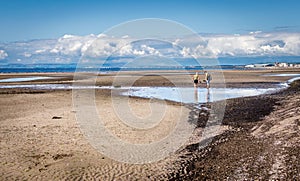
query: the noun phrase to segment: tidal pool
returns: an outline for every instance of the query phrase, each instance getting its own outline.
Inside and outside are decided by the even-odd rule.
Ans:
[[[188,103],[200,103],[211,102],[233,98],[242,97],[254,96],[262,94],[271,93],[280,89],[284,88],[284,85],[277,88],[212,88],[208,89],[204,88],[184,87],[121,87],[105,86],[83,85],[61,84],[19,84],[17,85],[0,85],[0,89],[22,88],[38,90],[54,90],[87,89],[108,89],[113,91],[117,91],[118,94],[122,96],[129,96],[145,98],[154,98],[164,100],[168,100],[177,102]]]
[[[243,97],[254,96],[262,94],[269,93],[276,91],[279,88],[258,88],[260,89],[252,88],[212,88],[208,89],[204,88],[175,87],[133,87],[126,91],[125,91],[120,94],[127,96],[131,96],[145,98],[153,98],[178,102],[187,103],[200,103],[211,102],[228,99],[232,98]]]
[[[27,81],[42,80],[51,79],[55,79],[58,77],[47,77],[41,76],[37,76],[35,77],[18,77],[14,78],[0,79],[1,84],[2,83],[15,82],[23,82]]]
[[[300,74],[296,74],[292,73],[291,74],[287,73],[282,73],[284,74],[265,74],[262,76],[270,76],[285,77],[300,77]]]

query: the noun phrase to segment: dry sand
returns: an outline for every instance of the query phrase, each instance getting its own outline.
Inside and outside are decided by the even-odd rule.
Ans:
[[[167,177],[167,174],[177,167],[171,164],[171,159],[152,164],[137,165],[121,163],[113,160],[101,154],[90,145],[81,132],[79,127],[75,120],[75,112],[72,106],[72,91],[55,91],[55,92],[31,94],[1,94],[1,126],[0,131],[1,145],[1,149],[0,153],[1,157],[1,180],[13,180],[17,179],[24,180],[80,180],[85,179],[89,180],[93,178],[101,180],[111,180],[115,179],[126,180]],[[103,112],[108,112],[105,120],[107,128],[125,140],[137,143],[153,141],[158,137],[164,136],[172,127],[172,120],[176,120],[176,113],[179,113],[182,108],[180,105],[168,104],[164,119],[159,129],[155,129],[155,135],[151,129],[145,137],[145,131],[133,132],[125,126],[116,121],[117,118],[110,105],[109,97],[102,91],[97,94],[103,95],[99,101]],[[137,114],[147,114],[148,109],[137,109]],[[130,99],[132,107],[141,106],[137,104],[137,99]],[[139,98],[138,104],[148,104],[148,100]],[[121,97],[118,101],[125,101]]]
[[[237,100],[232,104],[228,103],[227,110],[223,127],[226,131],[229,127],[231,132],[217,137],[223,144],[215,144],[219,141],[213,142],[214,147],[209,150],[196,150],[191,142],[187,143],[176,152],[165,159],[151,164],[128,164],[115,161],[100,153],[90,145],[83,135],[75,118],[76,112],[72,103],[72,91],[68,90],[56,91],[36,91],[25,89],[1,89],[0,100],[0,180],[134,180],[153,180],[184,179],[219,178],[223,179],[229,174],[228,178],[246,179],[257,178],[250,174],[246,169],[251,166],[250,161],[247,166],[235,165],[232,175],[236,174],[240,177],[230,177],[230,173],[217,171],[211,168],[210,177],[206,177],[210,170],[200,169],[196,166],[208,162],[218,167],[218,160],[223,153],[210,150],[219,149],[232,151],[232,145],[241,144],[239,138],[248,139],[248,137],[236,137],[231,135],[239,135],[245,132],[235,130],[252,130],[247,135],[251,135],[257,139],[276,135],[282,138],[281,131],[285,132],[291,127],[296,130],[288,135],[292,137],[299,133],[299,126],[295,127],[294,123],[299,125],[298,95],[290,94],[287,100],[295,100],[291,106],[288,102],[284,102],[285,96],[276,97],[276,101],[270,102],[283,101],[275,110],[269,109],[265,111],[263,120],[259,117],[260,124],[251,125],[241,126],[234,121],[247,116],[252,118],[255,113],[243,114],[255,106],[249,102],[243,105],[237,104]],[[107,117],[105,121],[108,127],[121,138],[136,143],[152,142],[162,137],[172,130],[173,120],[178,117],[177,113],[183,110],[196,117],[187,119],[200,120],[202,114],[188,107],[173,103],[167,103],[166,114],[163,122],[157,130],[135,132],[115,120],[119,120],[110,106],[110,92],[99,89],[96,93],[96,103]],[[260,76],[266,73],[286,72],[286,70],[259,70],[257,71],[224,71],[226,85],[230,87],[258,87],[286,81],[289,77]],[[137,75],[139,79],[133,85],[140,86],[174,86],[174,82],[167,81],[175,77],[176,83],[185,86],[192,86],[192,83],[184,82],[185,76],[168,74],[161,77],[159,73],[148,72],[149,76],[143,77],[135,73],[128,73],[131,77]],[[129,103],[136,110],[135,114],[141,117],[148,115],[151,111],[146,107],[150,100],[144,99],[130,98]],[[285,174],[278,171],[282,167],[284,154],[279,154],[268,163],[272,165],[273,173],[263,178],[292,178],[283,176]],[[72,83],[72,75],[68,74],[55,75],[63,78],[56,80],[33,81],[28,83]],[[97,80],[97,86],[112,85],[113,75],[101,75]],[[231,155],[219,166],[225,170],[227,163],[230,167],[229,159],[240,159],[240,155]],[[0,78],[5,78],[19,76],[31,76],[31,74],[20,74],[16,75],[2,74]],[[298,151],[291,155],[291,159],[299,158]],[[245,110],[230,112],[230,109],[243,108],[244,105]],[[299,144],[295,136],[289,144]],[[202,129],[200,125],[195,131],[200,133]],[[299,73],[299,70],[288,70],[288,72]],[[287,104],[295,109],[284,109]],[[254,144],[251,136],[251,141],[245,143]],[[217,79],[212,79],[217,82],[213,85],[218,86]],[[120,97],[119,101],[128,101]],[[273,125],[266,129],[264,125]],[[140,138],[146,134],[151,136]],[[266,152],[263,154],[272,154],[273,152]],[[198,155],[208,155],[204,158]],[[128,80],[125,75],[123,80]],[[255,98],[260,100],[266,101],[261,98]],[[252,160],[247,156],[245,159]],[[21,84],[28,84],[27,81]],[[283,142],[288,141],[284,138]]]

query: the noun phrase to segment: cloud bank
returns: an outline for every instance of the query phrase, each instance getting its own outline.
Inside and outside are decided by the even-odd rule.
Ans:
[[[6,58],[7,56],[8,58],[8,54],[3,50],[0,50],[0,60],[2,60]]]
[[[300,56],[300,33],[263,33],[259,32],[257,33],[252,33],[245,35],[233,35],[215,36],[206,37],[207,43],[208,41],[208,46],[217,57],[228,56]]]
[[[99,57],[105,59],[109,57],[113,59],[114,57],[120,59],[123,57],[127,57],[135,58],[141,56],[161,56],[171,58],[209,58],[232,57],[250,57],[273,56],[300,56],[300,33],[293,33],[275,32],[271,33],[255,32],[241,35],[218,35],[214,34],[208,35],[200,35],[201,38],[196,40],[192,37],[184,37],[165,40],[154,40],[150,39],[140,40],[125,35],[121,37],[115,37],[102,34],[98,35],[88,35],[84,36],[66,35],[58,39],[46,40],[35,40],[24,42],[0,43],[0,59],[10,62],[24,62],[34,63],[38,62],[59,63],[64,63],[77,62],[82,55],[93,57]]]

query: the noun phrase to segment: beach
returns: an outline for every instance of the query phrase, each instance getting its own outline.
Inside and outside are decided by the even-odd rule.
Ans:
[[[107,73],[98,75],[83,73],[77,76],[84,84],[86,79],[90,77],[95,80],[94,84],[102,89],[95,89],[95,106],[99,108],[99,114],[105,115],[104,123],[107,128],[120,139],[136,144],[143,144],[155,142],[165,137],[175,129],[178,117],[182,115],[188,115],[183,124],[195,124],[195,129],[191,134],[191,138],[174,152],[163,159],[152,163],[134,164],[117,161],[100,152],[89,142],[78,119],[79,110],[74,103],[74,93],[70,88],[54,89],[8,88],[0,88],[0,126],[0,180],[151,180],[187,180],[224,179],[235,180],[258,179],[278,179],[287,180],[300,178],[299,156],[300,138],[299,130],[300,106],[299,81],[294,82],[289,88],[283,88],[271,93],[250,97],[241,97],[227,100],[223,118],[220,123],[216,134],[208,145],[199,149],[199,143],[192,141],[203,132],[212,107],[217,107],[221,102],[200,103],[205,109],[199,109],[192,104],[188,105],[170,101],[154,100],[154,104],[158,107],[164,104],[164,115],[161,121],[155,128],[143,129],[137,129],[121,123],[111,100],[115,98],[118,104],[127,104],[131,106],[137,116],[146,119],[150,114],[149,99],[131,96],[127,97],[117,94],[125,90],[112,91],[106,87],[124,87],[128,86],[145,87],[193,87],[190,76],[194,73],[167,71],[161,72],[151,71],[147,72],[127,72]],[[299,74],[299,69],[271,69],[269,70],[237,70],[211,71],[213,78],[211,88],[276,88],[296,76],[277,76],[281,74]],[[39,84],[72,85],[74,82],[72,73],[21,73],[19,74],[1,74],[0,79],[42,76],[46,79],[17,82],[1,82],[0,85],[30,85]],[[202,89],[206,84],[201,84]]]

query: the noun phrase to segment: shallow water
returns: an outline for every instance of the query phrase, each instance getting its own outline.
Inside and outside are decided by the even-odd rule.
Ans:
[[[187,103],[199,103],[212,102],[232,98],[252,96],[273,92],[281,88],[258,88],[260,89],[252,88],[212,88],[208,89],[204,88],[184,87],[122,87],[118,88],[110,86],[105,86],[101,87],[97,86],[87,86],[63,84],[24,84],[22,85],[0,85],[0,89],[7,88],[5,89],[18,88],[23,88],[39,90],[50,90],[83,89],[100,89],[123,90],[118,94],[125,96],[131,96],[145,98],[153,98],[178,102]]]
[[[36,90],[64,90],[69,89],[67,90],[74,89],[96,89],[103,88],[101,89],[110,88],[108,87],[90,86],[78,86],[67,84],[18,84],[16,85],[0,85],[0,89],[7,89],[20,88],[24,88]]]
[[[13,78],[1,79],[0,82],[4,83],[8,82],[6,83],[11,82],[22,82],[29,81],[40,80],[51,79],[55,79],[58,77],[49,77],[38,76],[34,77],[21,77]]]
[[[300,74],[291,74],[286,73],[282,74],[265,74],[262,76],[273,76],[286,77],[300,77]]]
[[[208,89],[204,88],[191,88],[157,87],[134,87],[126,91],[121,93],[122,95],[139,97],[146,98],[150,98],[163,99],[177,102],[188,103],[200,103],[211,102],[228,99],[232,98],[243,97],[254,96],[262,94],[269,93],[276,91],[279,88],[262,88],[258,89],[252,88],[212,88]]]
[[[300,74],[296,74],[290,73],[292,74],[287,73],[284,73],[280,74],[265,74],[262,76],[272,76],[287,77],[294,77],[290,79],[284,83],[281,83],[280,86],[283,87],[288,87],[291,82],[292,84],[292,82],[300,79]]]

